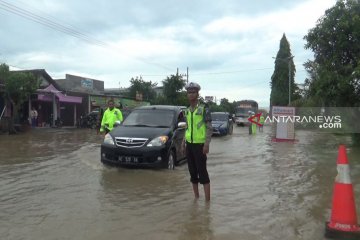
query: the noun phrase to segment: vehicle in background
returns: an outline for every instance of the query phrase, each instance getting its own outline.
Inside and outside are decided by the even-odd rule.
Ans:
[[[212,112],[211,114],[213,131],[213,135],[223,135],[232,134],[233,132],[233,120],[231,114],[227,112]]]
[[[258,111],[258,104],[256,101],[252,100],[242,100],[238,102],[237,101],[237,105],[235,108],[235,122],[237,125],[238,126],[247,126],[250,124],[248,120],[249,116],[250,116],[250,112],[252,112],[256,114]]]
[[[100,128],[100,126],[102,118],[102,114],[99,113],[100,109],[95,109],[85,116],[81,115],[77,122],[77,127],[80,128],[92,128],[90,129]],[[128,110],[122,110],[123,120],[130,114],[131,110],[127,109]]]
[[[80,128],[89,128],[94,129],[98,127],[99,123],[100,120],[101,122],[99,111],[97,108],[96,110],[94,110],[88,114],[84,116],[81,115],[79,119],[78,118],[77,127]]]
[[[178,164],[186,159],[185,153],[181,148],[185,135],[186,125],[184,108],[177,106],[154,105],[152,106],[143,106],[134,109],[121,124],[106,135],[101,146],[101,162],[105,164],[129,167],[160,167],[172,169]]]

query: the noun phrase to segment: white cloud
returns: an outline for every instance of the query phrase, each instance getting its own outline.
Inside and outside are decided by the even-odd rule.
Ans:
[[[13,1],[20,6],[25,6],[32,11],[38,6],[46,6],[46,14],[55,14],[56,19],[62,19],[61,24],[68,20],[68,24],[84,27],[81,31],[106,44],[106,48],[89,44],[79,39],[29,21],[7,12],[0,16],[7,20],[0,22],[0,30],[2,34],[0,56],[19,68],[44,68],[49,74],[58,78],[64,77],[66,73],[86,76],[105,81],[105,87],[118,87],[120,82],[123,87],[129,86],[129,78],[143,75],[145,80],[159,83],[178,69],[184,74],[189,66],[190,80],[202,83],[204,94],[230,99],[230,101],[251,98],[268,105],[270,90],[269,84],[274,64],[272,57],[277,53],[281,37],[284,32],[290,43],[297,69],[296,82],[302,82],[306,77],[301,64],[311,57],[311,52],[305,50],[303,37],[310,28],[314,27],[317,19],[321,17],[326,9],[334,5],[335,0],[324,1],[310,0],[303,2],[288,2],[284,5],[269,3],[259,5],[246,1],[230,1],[226,4],[210,1],[199,1],[195,4],[191,1],[180,2],[184,5],[194,4],[191,12],[172,4],[154,0],[150,6],[140,2],[121,1],[103,4],[98,1],[91,2],[42,0],[41,2],[29,0],[23,5],[21,1]]]

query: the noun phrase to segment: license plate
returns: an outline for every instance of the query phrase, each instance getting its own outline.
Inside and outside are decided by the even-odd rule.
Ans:
[[[137,157],[127,156],[119,156],[118,159],[118,161],[126,163],[136,163],[138,162],[138,158]]]

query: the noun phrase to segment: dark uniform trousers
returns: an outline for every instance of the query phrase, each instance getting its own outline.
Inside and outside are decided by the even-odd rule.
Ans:
[[[192,183],[197,184],[197,183],[204,184],[210,183],[209,175],[208,174],[206,164],[207,158],[206,154],[203,154],[203,148],[204,144],[202,143],[190,143],[186,142],[186,149],[187,161],[190,174],[191,177],[190,180]]]

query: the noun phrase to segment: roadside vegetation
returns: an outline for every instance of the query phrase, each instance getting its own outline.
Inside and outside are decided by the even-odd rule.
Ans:
[[[318,20],[316,26],[308,31],[308,34],[303,38],[306,40],[305,49],[310,49],[314,54],[314,59],[303,63],[308,74],[303,88],[299,89],[294,83],[294,76],[296,71],[291,52],[289,43],[284,34],[280,42],[280,47],[275,59],[275,69],[271,79],[271,89],[270,104],[273,105],[303,107],[351,107],[356,108],[360,107],[360,2],[357,0],[338,0],[334,6],[326,11],[324,15]],[[351,133],[354,145],[360,145],[360,133]],[[289,81],[292,86],[289,93]],[[356,118],[351,120],[356,123]],[[288,99],[290,94],[291,102]],[[355,116],[358,121],[359,116]]]
[[[35,76],[30,73],[18,72],[13,72],[9,70],[9,66],[5,64],[0,64],[0,83],[3,82],[4,86],[4,90],[2,93],[0,90],[0,98],[2,94],[6,107],[9,102],[12,109],[13,115],[12,115],[8,124],[8,130],[9,134],[17,133],[15,128],[14,122],[19,122],[20,117],[21,118],[19,109],[22,104],[29,99],[30,96],[39,88],[40,84],[39,80]]]

